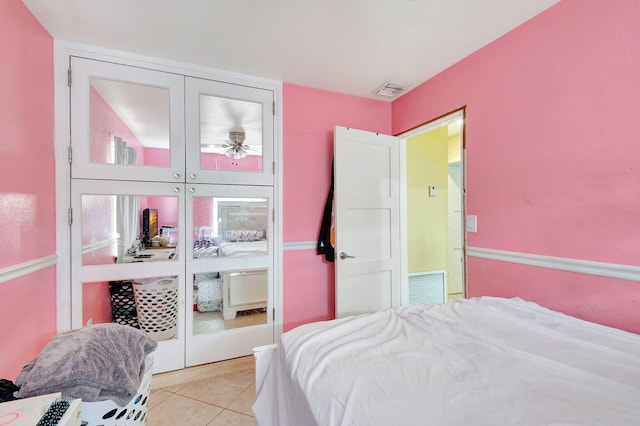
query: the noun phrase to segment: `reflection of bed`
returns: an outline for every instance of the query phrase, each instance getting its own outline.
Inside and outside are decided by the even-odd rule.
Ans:
[[[267,276],[266,271],[247,271],[243,272],[225,272],[223,275],[223,316],[225,320],[232,319],[236,317],[237,312],[266,308],[267,304]]]
[[[304,325],[283,334],[280,345],[256,352],[256,401],[253,407],[258,425],[392,425],[540,425],[544,424],[621,425],[640,424],[640,336],[576,319],[521,300],[483,297],[428,307],[414,305],[386,310],[372,314]]]
[[[267,253],[267,240],[252,241],[248,241],[230,242],[226,241],[220,243],[219,250],[220,255],[230,257],[237,257],[257,255],[262,255]]]

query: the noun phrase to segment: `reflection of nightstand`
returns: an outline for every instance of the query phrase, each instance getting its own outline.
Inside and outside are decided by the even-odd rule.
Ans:
[[[31,426],[36,425],[49,407],[55,400],[61,396],[60,392],[28,398],[5,402],[0,404],[0,425],[23,426]],[[81,399],[74,399],[65,413],[58,425],[65,426],[81,426]]]
[[[125,256],[122,263],[129,263],[150,262],[167,260],[171,260],[175,258],[175,247],[159,247],[151,248],[151,247],[139,252],[134,256]]]

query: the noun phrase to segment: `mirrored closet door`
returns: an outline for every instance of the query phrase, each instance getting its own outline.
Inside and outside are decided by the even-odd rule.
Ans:
[[[197,365],[212,359],[219,360],[245,355],[247,345],[262,345],[273,343],[273,296],[272,287],[274,258],[273,247],[273,191],[272,187],[217,185],[187,185],[187,213],[186,226],[190,231],[187,236],[187,246],[193,249],[187,252],[187,279],[186,298],[194,302],[186,314],[187,365]]]
[[[185,209],[184,185],[148,182],[129,182],[122,184],[106,181],[78,180],[72,184],[72,210],[76,212],[71,230],[72,251],[72,326],[76,328],[97,323],[113,322],[141,329],[159,343],[154,362],[155,372],[183,368],[185,339],[184,326],[185,274],[184,265],[185,251],[181,231],[184,227],[184,216],[179,213]],[[156,240],[160,244],[144,244],[145,233],[158,235],[157,224],[169,225],[174,233],[162,233],[170,239]]]
[[[187,182],[205,182],[227,184],[273,185],[274,179],[273,148],[274,120],[273,91],[203,79],[187,77],[185,82],[187,149]]]
[[[72,57],[70,79],[72,145],[71,146],[72,164],[71,172],[73,178],[80,178],[184,182],[185,157],[184,138],[184,76],[175,74],[87,59]]]
[[[71,61],[71,222],[71,282],[72,328],[98,323],[115,322],[143,330],[158,342],[153,372],[161,372],[250,354],[253,347],[274,342],[274,267],[276,260],[273,237],[274,191],[273,143],[274,139],[273,91],[96,60],[73,57]]]

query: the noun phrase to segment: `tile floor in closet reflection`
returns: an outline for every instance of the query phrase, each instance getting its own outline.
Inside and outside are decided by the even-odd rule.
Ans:
[[[251,408],[255,398],[255,363],[253,355],[189,368],[181,370],[154,375],[152,381],[147,422],[147,426],[167,426],[186,425],[193,426],[256,425]]]

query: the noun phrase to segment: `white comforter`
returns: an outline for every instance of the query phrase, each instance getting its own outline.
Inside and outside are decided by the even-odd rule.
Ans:
[[[227,242],[222,242],[219,247],[221,254],[228,257],[238,257],[258,255],[262,255],[267,254],[267,240],[259,240],[257,241]]]
[[[367,315],[306,325],[285,333],[263,384],[259,387],[254,410],[259,425],[549,425],[640,425],[640,336],[575,319],[518,299],[504,299],[484,297],[429,307],[407,306]]]

